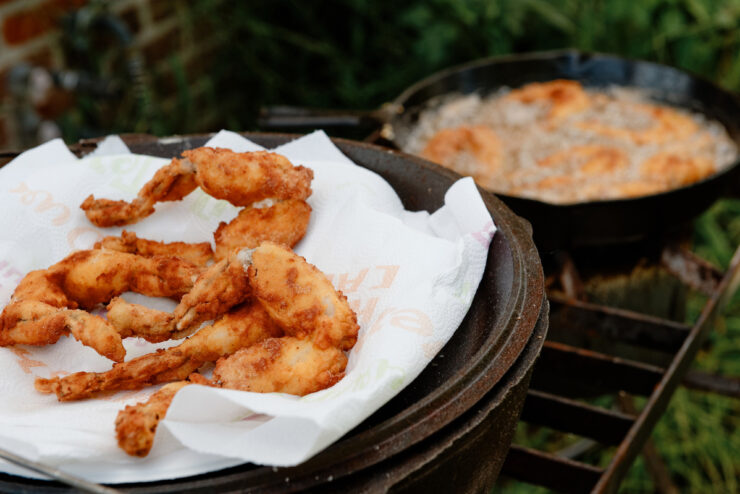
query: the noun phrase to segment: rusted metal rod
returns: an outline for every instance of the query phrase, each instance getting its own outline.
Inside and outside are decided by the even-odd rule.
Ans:
[[[690,389],[709,392],[732,398],[740,399],[740,378],[736,377],[730,377],[696,371],[689,371],[682,381],[683,386]]]

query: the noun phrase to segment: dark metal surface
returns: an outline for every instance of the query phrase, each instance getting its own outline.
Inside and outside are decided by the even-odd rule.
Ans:
[[[582,302],[551,292],[549,296],[552,308],[548,338],[535,370],[522,416],[524,422],[588,438],[584,443],[591,449],[594,440],[601,446],[616,446],[610,463],[603,471],[583,462],[568,461],[550,454],[515,446],[503,469],[505,475],[562,492],[614,493],[638,454],[645,451],[652,429],[664,412],[676,388],[682,383],[692,388],[721,393],[728,396],[738,396],[738,379],[686,372],[716,318],[740,282],[740,250],[738,248],[727,271],[718,277],[711,270],[698,278],[718,279],[696,323],[692,326],[634,312]],[[580,400],[610,395],[618,397],[616,403],[631,405],[618,411],[587,404]],[[673,264],[673,268],[687,270],[680,278],[691,282],[703,268],[697,270],[691,257]],[[646,396],[646,402],[639,412],[632,404],[632,395]],[[661,470],[659,459],[654,451],[646,461]],[[669,256],[679,255],[674,247],[668,246]],[[651,363],[662,358],[666,361],[659,366]],[[705,283],[695,283],[697,289],[706,288]]]
[[[740,145],[740,102],[737,97],[704,79],[665,65],[607,55],[566,50],[495,57],[475,61],[438,72],[412,85],[392,102],[373,112],[363,113],[363,118],[380,120],[383,129],[373,137],[377,141],[403,149],[408,135],[416,124],[420,112],[432,102],[449,95],[475,93],[485,95],[504,87],[518,87],[525,84],[562,78],[577,80],[589,88],[616,86],[644,88],[656,101],[703,114],[724,124],[733,140]],[[556,205],[530,199],[499,194],[500,198],[518,214],[533,224],[535,241],[542,252],[558,248],[566,249],[616,244],[639,241],[651,237],[658,238],[681,227],[704,210],[721,195],[739,187],[740,163],[736,163],[728,169],[695,184],[658,194],[638,198],[597,201],[568,205]],[[303,110],[304,123],[315,127],[310,111]],[[277,120],[264,119],[264,125],[271,125]],[[287,109],[275,117],[285,118]],[[332,123],[324,118],[322,124]]]
[[[717,394],[733,398],[740,398],[740,378],[736,377],[730,377],[706,373],[698,371],[689,371],[682,381],[682,385],[687,388],[699,391],[703,391]]]
[[[597,396],[622,390],[638,395],[649,396],[661,378],[664,369],[650,365],[547,340],[540,358],[540,365],[545,368],[549,368],[553,371],[546,373],[536,373],[532,383],[535,388],[571,397],[584,396]]]
[[[658,385],[656,392],[650,396],[647,403],[622,444],[618,447],[614,458],[596,487],[596,491],[605,493],[616,492],[620,480],[622,479],[661,415],[663,414],[674,391],[678,387],[718,314],[726,304],[730,296],[735,292],[740,280],[740,249],[735,254],[730,265],[717,290],[705,306],[699,318]]]
[[[472,478],[463,486],[472,492],[492,484],[510,442],[514,424],[519,414],[533,363],[541,347],[547,324],[547,304],[544,298],[544,282],[541,268],[528,226],[492,195],[483,192],[483,197],[499,228],[490,248],[487,267],[470,311],[453,337],[417,379],[386,405],[342,439],[312,459],[297,467],[276,469],[249,464],[195,477],[143,484],[119,486],[130,492],[209,492],[227,490],[250,492],[295,491],[300,490],[343,491],[343,485],[351,485],[355,491],[413,490],[418,485],[435,485],[449,476],[452,458],[459,452],[477,453],[482,460],[470,471]],[[369,145],[335,139],[339,148],[355,162],[380,174],[395,188],[407,208],[413,210],[435,210],[443,204],[444,193],[458,176],[424,160]],[[193,136],[156,139],[149,136],[122,136],[133,151],[157,156],[172,157],[185,149],[202,145],[209,136]],[[0,490],[32,489],[39,492],[67,492],[62,486],[0,474]],[[296,136],[268,134],[248,134],[250,139],[269,148],[289,141]],[[94,147],[94,142],[83,142],[72,148],[82,155]]]
[[[596,446],[618,445],[606,470],[514,445],[504,467],[504,475],[564,492],[615,492],[636,456],[642,451],[649,465],[661,467],[658,456],[650,453],[649,435],[680,382],[692,388],[738,396],[738,379],[686,372],[713,319],[737,284],[739,262],[735,259],[725,274],[678,246],[689,219],[736,186],[739,164],[699,184],[644,198],[590,203],[563,207],[503,197],[512,207],[534,224],[536,240],[541,251],[564,246],[596,275],[617,272],[624,266],[636,266],[648,259],[660,265],[684,284],[709,296],[701,319],[693,326],[630,311],[575,300],[585,294],[581,277],[569,254],[557,262],[562,292],[550,291],[551,315],[548,341],[535,371],[522,418],[526,422],[585,437],[574,450],[586,451]],[[420,101],[451,91],[488,91],[504,83],[511,86],[558,77],[575,78],[592,87],[612,83],[657,89],[657,98],[716,118],[725,124],[738,143],[738,102],[734,97],[701,80],[667,67],[598,55],[562,52],[482,61],[441,73],[409,89],[397,102],[418,97]],[[647,397],[647,403],[638,414],[626,414],[589,405],[577,400],[616,394],[620,403],[631,400],[624,390]],[[389,133],[377,132],[371,138],[378,142]],[[407,110],[398,119],[410,119],[405,125],[414,125]],[[502,72],[500,63],[509,67]],[[627,245],[622,242],[640,239]]]
[[[736,97],[707,81],[674,68],[650,62],[631,60],[609,55],[583,53],[575,51],[559,51],[490,58],[442,71],[410,87],[393,102],[405,111],[391,119],[394,142],[402,149],[410,128],[414,126],[420,112],[428,102],[445,94],[478,92],[485,95],[503,86],[517,87],[527,83],[561,78],[577,80],[589,88],[616,86],[644,88],[655,101],[701,113],[724,124],[734,141],[740,145],[740,102]],[[737,182],[740,170],[736,162],[732,167],[698,183],[663,193],[632,199],[598,201],[569,205],[554,205],[530,199],[499,195],[516,213],[529,220],[534,228],[535,241],[542,251],[558,248],[568,248],[629,242],[652,236],[660,237],[691,220],[727,191],[732,182]]]
[[[617,445],[622,441],[634,420],[634,416],[612,411],[606,410],[574,400],[532,389],[527,394],[527,401],[522,413],[522,420],[595,440],[608,445]]]
[[[575,340],[580,347],[588,343],[583,339],[593,340],[597,335],[606,338],[611,342],[622,342],[654,350],[673,353],[679,350],[689,333],[690,327],[683,324],[623,309],[609,307],[566,298],[551,292],[549,297],[552,310],[550,339],[566,343]],[[584,338],[577,338],[581,334]]]
[[[503,468],[503,473],[510,477],[523,480],[552,489],[559,492],[579,494],[591,492],[593,487],[604,473],[603,469],[584,463],[516,445],[512,445]]]

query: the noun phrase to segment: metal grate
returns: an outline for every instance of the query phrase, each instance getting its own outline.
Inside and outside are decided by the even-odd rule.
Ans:
[[[726,273],[718,272],[696,257],[672,246],[664,249],[661,255],[661,265],[688,286],[707,295],[708,299],[696,323],[690,326],[636,312],[583,302],[554,290],[549,295],[551,311],[548,339],[536,366],[521,418],[523,422],[581,436],[586,447],[615,447],[613,455],[604,469],[558,455],[513,445],[501,474],[521,481],[568,493],[614,493],[638,454],[643,450],[655,425],[665,410],[674,392],[684,379],[687,386],[740,397],[740,382],[734,379],[687,372],[703,340],[740,281],[740,248],[736,252]],[[617,411],[588,404],[581,400],[606,394],[616,395],[625,406]],[[647,402],[640,411],[633,409],[631,396],[644,396]],[[563,286],[578,286],[578,283],[563,283]],[[629,354],[638,355],[639,359],[628,358]]]

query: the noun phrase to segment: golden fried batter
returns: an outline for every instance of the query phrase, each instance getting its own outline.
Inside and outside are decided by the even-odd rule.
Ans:
[[[147,258],[123,252],[104,250],[88,250],[74,253],[47,269],[30,272],[21,282],[0,316],[0,346],[19,344],[43,345],[55,343],[61,336],[71,333],[78,340],[112,360],[121,361],[125,355],[120,336],[114,327],[101,318],[76,309],[93,307],[127,291],[133,291],[152,296],[180,296],[189,291],[201,269],[184,259],[159,256]]]
[[[666,189],[665,184],[660,181],[649,181],[640,180],[636,181],[629,181],[615,184],[609,188],[613,191],[611,198],[623,198],[643,196],[665,191]]]
[[[123,361],[125,354],[120,335],[102,318],[81,310],[59,308],[34,300],[12,303],[7,306],[0,317],[0,346],[9,346],[20,344],[39,346],[56,343],[61,336],[70,334],[84,345],[93,348],[101,355],[117,362]]]
[[[165,415],[176,392],[189,383],[185,381],[167,384],[152,395],[147,402],[134,405],[129,405],[123,410],[119,412],[115,423],[118,443],[120,447],[130,455],[143,457],[148,454],[152,446],[156,430],[159,422]]]
[[[463,175],[469,175],[479,180],[484,180],[497,172],[501,162],[501,145],[495,132],[486,126],[480,125],[476,126],[464,126],[440,130],[429,140],[421,154],[424,158],[448,167]],[[468,165],[465,161],[457,158],[463,154],[470,154],[475,160]]]
[[[673,109],[667,107],[648,104],[634,104],[634,111],[640,113],[649,118],[650,124],[647,128],[639,129],[609,125],[598,122],[578,122],[577,127],[601,135],[609,137],[630,140],[638,144],[659,144],[684,139],[697,133],[699,129],[696,123],[689,116],[684,115]]]
[[[270,318],[266,311],[257,303],[247,302],[229,312],[210,326],[205,327],[179,345],[139,357],[127,362],[115,364],[111,370],[102,373],[80,372],[60,378],[44,379],[36,379],[36,389],[45,393],[56,393],[60,401],[78,400],[91,397],[100,392],[127,389],[138,389],[151,385],[183,379],[207,362],[214,362],[220,358],[230,355],[236,351],[267,339],[282,336],[282,331]]]
[[[537,162],[540,167],[554,169],[555,174],[533,181],[525,181],[520,185],[511,189],[513,193],[532,196],[548,193],[571,190],[573,195],[582,199],[595,200],[634,197],[657,193],[699,181],[715,173],[714,163],[710,159],[696,156],[682,156],[670,151],[659,152],[642,161],[637,178],[627,172],[630,163],[625,152],[613,147],[600,145],[583,145],[572,147],[555,153]],[[609,177],[609,181],[604,181],[602,177]],[[519,177],[527,177],[523,172]]]
[[[183,156],[195,165],[198,185],[208,194],[216,198],[226,200],[236,206],[247,206],[265,199],[285,200],[290,198],[306,200],[311,194],[310,184],[313,177],[313,170],[300,166],[293,166],[288,159],[278,154],[264,151],[237,153],[227,149],[203,147],[182,152]]]
[[[213,252],[209,242],[196,243],[174,242],[167,243],[138,238],[135,233],[124,230],[120,236],[109,236],[104,238],[93,246],[96,249],[106,249],[119,251],[149,257],[160,255],[181,257],[199,266],[205,266],[213,257]]]
[[[602,145],[583,145],[581,146],[575,146],[565,150],[557,152],[538,161],[538,165],[542,167],[555,168],[567,173],[574,164],[584,175],[590,175],[613,174],[626,168],[629,163],[627,157],[624,152],[616,148]]]
[[[333,346],[347,351],[354,346],[359,328],[355,314],[349,306],[345,297],[341,292],[336,290],[322,272],[286,247],[270,242],[265,242],[252,252],[252,262],[248,269],[249,281],[254,295],[263,305],[274,320],[281,325],[288,335],[303,338],[309,336],[321,350]]]
[[[681,156],[671,152],[660,152],[645,160],[641,166],[640,170],[645,179],[649,181],[664,183],[666,189],[685,185],[699,181],[707,177],[715,172],[715,167],[713,162],[706,158],[687,156]]]
[[[193,333],[202,322],[214,319],[223,314],[232,307],[244,301],[250,296],[251,292],[244,263],[240,252],[234,252],[228,257],[211,266],[198,277],[192,289],[182,299],[174,311],[175,327],[177,331],[173,334],[173,338],[181,338]]]
[[[404,150],[437,162],[464,175],[473,177],[478,184],[497,193],[530,198],[554,204],[567,204],[650,195],[702,180],[728,167],[738,157],[738,147],[720,122],[705,119],[699,114],[653,101],[650,92],[636,88],[584,88],[578,81],[557,80],[548,82],[528,84],[513,90],[502,89],[486,96],[475,94],[457,96],[438,102],[431,102],[422,109],[417,123],[403,139]]]
[[[197,373],[189,379],[194,383],[253,392],[281,392],[302,396],[332,386],[344,376],[347,358],[342,351],[334,347],[320,349],[309,340],[290,337],[269,338],[259,343],[241,349],[229,357],[219,359],[213,374],[213,380],[209,381]],[[150,397],[148,401],[135,405],[130,405],[118,414],[115,424],[119,446],[128,454],[134,456],[146,456],[151,448],[159,421],[164,418],[175,393],[189,383],[185,380],[166,386]]]
[[[216,198],[227,200],[236,206],[247,206],[268,198],[277,200],[296,199],[305,200],[311,193],[310,183],[313,177],[313,170],[300,166],[295,167],[284,157],[277,154],[262,151],[256,152],[237,153],[230,150],[203,147],[183,152],[184,159],[173,159],[171,163],[160,169],[149,182],[143,186],[134,200],[130,203],[105,199],[96,199],[91,195],[82,203],[81,207],[91,222],[102,227],[123,225],[135,222],[153,213],[156,202],[180,200],[199,186],[207,193]]]
[[[154,297],[180,297],[191,290],[202,268],[178,257],[159,256],[147,257],[111,250],[96,249],[75,252],[49,269],[61,276],[60,287],[68,297],[76,302],[83,308],[89,309],[101,303],[105,303],[126,291],[132,291]]]
[[[510,92],[506,97],[523,103],[546,102],[551,105],[547,118],[553,124],[557,124],[571,115],[582,111],[590,106],[590,98],[579,82],[570,80],[560,79],[541,83],[531,83]]]
[[[170,313],[156,310],[140,305],[127,302],[122,297],[114,297],[107,306],[106,319],[122,337],[138,336],[152,343],[162,342],[172,338],[175,325],[174,315]]]
[[[161,341],[172,338],[177,339],[190,335],[205,321],[217,319],[231,308],[248,299],[251,294],[244,261],[238,251],[234,251],[230,256],[209,267],[198,277],[191,290],[182,298],[172,314],[155,310],[136,304],[129,303],[119,298],[113,299],[109,305],[108,320],[121,335],[134,335],[141,336],[151,341]]]
[[[256,344],[246,345],[231,355],[218,359],[212,381],[196,373],[189,376],[191,382],[212,386],[256,392],[282,392],[299,395],[315,392],[333,385],[343,377],[347,359],[343,351],[351,349],[356,340],[358,328],[355,313],[350,309],[344,296],[335,290],[323,273],[286,247],[270,242],[264,242],[251,252],[251,259],[247,259],[248,250],[239,253],[245,264],[250,262],[248,273],[255,304],[263,307],[271,320],[285,332],[283,337],[269,337]],[[179,382],[174,391],[153,395],[148,402],[127,408],[119,414],[116,425],[120,445],[129,455],[145,456],[151,447],[158,422],[165,414],[174,392],[186,384]],[[37,387],[48,392],[54,390],[49,381],[37,382]],[[198,338],[205,330],[201,330],[191,340]],[[123,369],[126,363],[115,367]]]
[[[153,177],[139,192],[138,196],[131,203],[106,199],[95,199],[93,195],[87,197],[81,206],[89,220],[95,225],[103,227],[120,226],[136,222],[154,212],[154,204],[163,201],[173,201],[180,200],[194,190],[198,185],[195,179],[193,164],[186,160],[180,160],[175,158],[167,165],[158,170]]]
[[[287,199],[269,207],[259,208],[245,208],[229,223],[222,222],[214,234],[216,246],[215,253],[216,260],[220,260],[225,258],[236,249],[245,248],[255,248],[263,241],[268,240],[292,247],[303,238],[309,223],[311,208],[303,199]]]
[[[212,385],[225,388],[264,393],[279,392],[302,396],[332,386],[344,376],[347,358],[341,350],[335,347],[319,348],[309,340],[286,336],[281,338],[269,338],[258,344],[243,348],[228,357],[219,359],[213,373]]]

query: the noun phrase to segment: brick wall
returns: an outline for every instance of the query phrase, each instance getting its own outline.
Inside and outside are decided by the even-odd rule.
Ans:
[[[122,20],[134,36],[133,48],[142,55],[147,79],[154,89],[158,107],[165,112],[177,105],[175,70],[183,70],[186,75],[189,99],[198,115],[197,123],[187,128],[190,132],[212,130],[218,117],[215,109],[203,103],[213,91],[208,78],[201,77],[208,69],[208,58],[221,43],[217,32],[211,32],[205,23],[189,15],[188,2],[175,0],[118,0],[108,4],[110,11]],[[68,64],[61,45],[62,35],[60,23],[64,16],[86,5],[87,0],[0,0],[0,149],[20,149],[31,144],[21,131],[17,98],[13,100],[8,84],[8,74],[22,62],[55,70],[66,69]],[[67,97],[52,93],[54,102],[36,102],[34,109],[41,117],[52,121],[74,104],[74,95]],[[174,54],[179,62],[176,69],[172,62]]]

